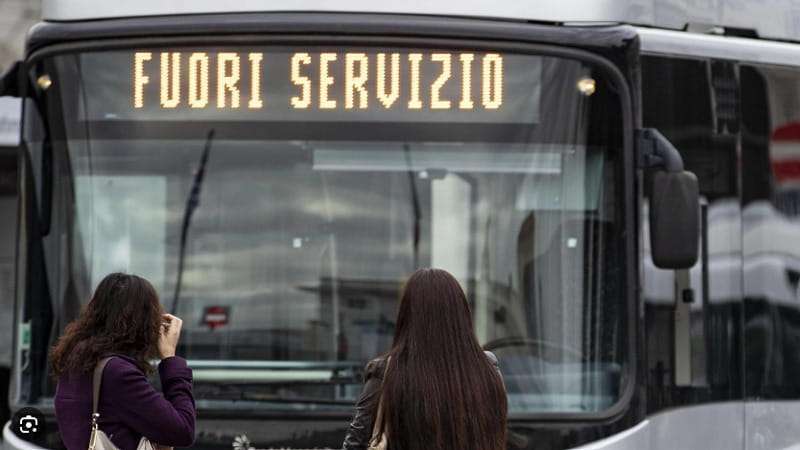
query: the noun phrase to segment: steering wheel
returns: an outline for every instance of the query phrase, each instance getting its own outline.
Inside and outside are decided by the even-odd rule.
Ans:
[[[484,349],[490,351],[494,351],[501,348],[512,347],[527,347],[535,349],[535,355],[545,360],[551,361],[560,360],[562,355],[568,355],[573,357],[579,361],[586,361],[585,355],[579,350],[559,344],[548,341],[519,336],[511,336],[492,340],[484,345]],[[547,356],[559,355],[558,357],[548,358]]]

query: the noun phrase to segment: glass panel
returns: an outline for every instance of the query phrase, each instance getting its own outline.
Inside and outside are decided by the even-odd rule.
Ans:
[[[800,399],[800,309],[798,305],[798,283],[800,279],[800,223],[798,219],[800,192],[800,146],[800,117],[798,113],[800,86],[797,69],[743,66],[741,70],[742,95],[749,108],[742,115],[746,125],[742,151],[744,176],[743,193],[743,229],[742,244],[744,260],[745,318],[745,387],[747,396],[765,399]],[[755,429],[777,426],[785,427],[788,419],[772,413],[762,414],[756,405],[748,415]],[[797,434],[790,432],[786,439]]]
[[[701,253],[697,263],[688,272],[658,269],[650,258],[648,212],[644,208],[641,221],[645,249],[644,272],[644,307],[647,335],[648,412],[652,413],[684,405],[741,399],[741,331],[742,285],[741,237],[742,217],[739,201],[738,154],[738,121],[727,122],[729,116],[721,109],[736,101],[736,93],[730,98],[726,90],[737,83],[731,79],[731,63],[713,63],[703,60],[649,56],[642,59],[643,125],[658,128],[681,153],[686,169],[698,177],[701,199]],[[728,439],[741,440],[741,436],[730,435]]]
[[[745,311],[744,318],[744,356],[745,394],[749,401],[745,404],[746,448],[789,448],[800,441],[800,431],[796,426],[798,418],[797,401],[800,397],[800,253],[800,123],[800,73],[797,68],[742,65],[740,69],[743,129],[742,152],[743,188],[742,192]]]
[[[131,107],[131,89],[135,89],[135,51],[58,56],[35,69],[51,74],[62,98],[67,140],[57,144],[68,161],[59,176],[73,180],[74,216],[65,217],[74,247],[72,274],[75,286],[92,286],[107,273],[119,269],[147,276],[160,291],[164,305],[185,319],[180,353],[192,361],[199,405],[228,404],[291,410],[349,409],[360,388],[360,372],[366,361],[389,349],[402,282],[418,267],[437,266],[453,272],[468,294],[480,342],[497,353],[507,384],[512,412],[593,412],[609,407],[620,395],[626,363],[624,259],[618,171],[621,128],[619,101],[611,86],[588,65],[561,58],[504,54],[503,96],[511,109],[494,115],[492,111],[436,111],[430,89],[441,66],[430,49],[338,49],[338,62],[357,52],[366,54],[374,71],[379,53],[399,53],[401,71],[413,71],[411,55],[421,54],[422,115],[407,107],[415,94],[407,79],[400,84],[399,109],[349,116],[347,109],[254,113],[213,109],[195,112],[185,104],[172,111]],[[305,51],[314,62],[336,49],[258,47],[266,61],[279,60],[277,73],[265,61],[262,73],[290,77],[291,58]],[[263,99],[287,107],[303,88],[290,80],[263,82]],[[179,49],[152,52],[149,83],[158,84],[160,53],[175,54]],[[445,83],[441,98],[459,99],[463,91]],[[453,56],[453,80],[463,80],[461,57]],[[335,81],[329,95],[341,102],[348,98]],[[221,49],[183,49],[182,55],[201,52],[219,56]],[[474,102],[484,87],[475,68]],[[256,51],[249,47],[225,49],[242,56]],[[381,105],[369,81],[369,105]],[[451,55],[475,54],[476,62],[488,53],[460,51]],[[145,98],[159,100],[159,91],[144,91]],[[323,75],[309,68],[312,84]],[[243,90],[253,82],[242,76],[239,86]]]

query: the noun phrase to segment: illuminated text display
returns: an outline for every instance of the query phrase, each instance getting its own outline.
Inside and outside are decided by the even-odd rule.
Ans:
[[[401,55],[397,53],[379,53],[371,58],[365,53],[344,53],[328,52],[315,55],[303,52],[291,54],[289,81],[297,87],[297,94],[289,99],[289,105],[296,109],[314,108],[323,109],[369,109],[370,98],[377,102],[374,108],[391,108],[397,103],[405,103],[406,109],[472,109],[477,108],[498,109],[502,107],[504,78],[502,55],[495,53],[478,55],[478,62],[474,53],[410,53],[404,56],[405,67],[401,70]],[[144,108],[144,86],[150,82],[154,70],[158,73],[159,104],[163,108],[176,108],[183,102],[192,108],[238,108],[242,106],[241,97],[247,96],[246,108],[263,109],[262,76],[264,54],[260,52],[239,53],[223,52],[213,55],[206,52],[158,52],[158,64],[146,64],[153,60],[153,52],[144,51],[133,54],[133,107]],[[430,84],[421,84],[422,61],[426,58],[441,67]],[[447,82],[457,83],[461,90],[457,99],[444,99],[441,91]],[[479,100],[475,101],[472,87],[473,65],[478,65],[480,80]],[[335,99],[331,94],[338,78],[343,87],[344,98]],[[340,59],[344,61],[343,70],[333,73],[331,65]],[[461,67],[459,79],[453,79],[453,61]],[[242,70],[250,72],[248,86],[242,86]],[[309,77],[310,65],[316,65],[317,80]],[[188,81],[188,88],[182,96],[181,81],[185,77]],[[216,66],[213,90],[209,66]],[[406,95],[401,99],[401,84],[406,86]],[[216,101],[209,101],[213,92]]]
[[[540,67],[538,58],[497,52],[351,48],[334,50],[262,48],[224,49],[143,49],[105,54],[84,62],[84,66],[94,67],[94,72],[119,71],[122,55],[129,72],[124,88],[125,105],[120,104],[118,83],[108,84],[116,77],[96,75],[100,80],[94,93],[105,97],[97,106],[103,110],[102,118],[151,118],[161,120],[237,120],[400,121],[529,122],[535,119]]]

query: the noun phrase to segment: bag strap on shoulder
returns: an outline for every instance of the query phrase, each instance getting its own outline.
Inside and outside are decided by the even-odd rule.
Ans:
[[[93,407],[92,411],[93,415],[98,413],[99,400],[100,394],[100,390],[102,382],[102,378],[103,372],[108,363],[113,357],[109,356],[110,357],[105,357],[99,360],[94,370],[93,375],[93,390],[92,403]]]
[[[383,399],[383,390],[382,385],[379,392],[379,400],[374,423],[373,422],[373,427],[372,440],[379,438],[378,433],[382,426],[383,412],[384,408]],[[381,384],[385,381],[389,366],[390,358],[392,357],[388,357],[385,362],[385,366],[383,372]]]

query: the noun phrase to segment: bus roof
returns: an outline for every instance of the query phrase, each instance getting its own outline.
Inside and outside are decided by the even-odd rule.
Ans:
[[[756,33],[761,38],[781,40],[800,41],[800,7],[796,0],[773,0],[766,6],[762,0],[725,0],[710,2],[689,2],[681,0],[498,0],[490,2],[485,0],[409,0],[401,2],[383,2],[371,0],[294,0],[290,2],[266,2],[262,0],[240,0],[233,2],[214,0],[171,1],[157,0],[142,0],[118,2],[103,0],[43,0],[42,14],[45,21],[69,21],[193,14],[260,12],[337,12],[390,13],[470,17],[546,22],[599,24],[622,23],[677,30],[685,29],[688,24],[738,29]]]

